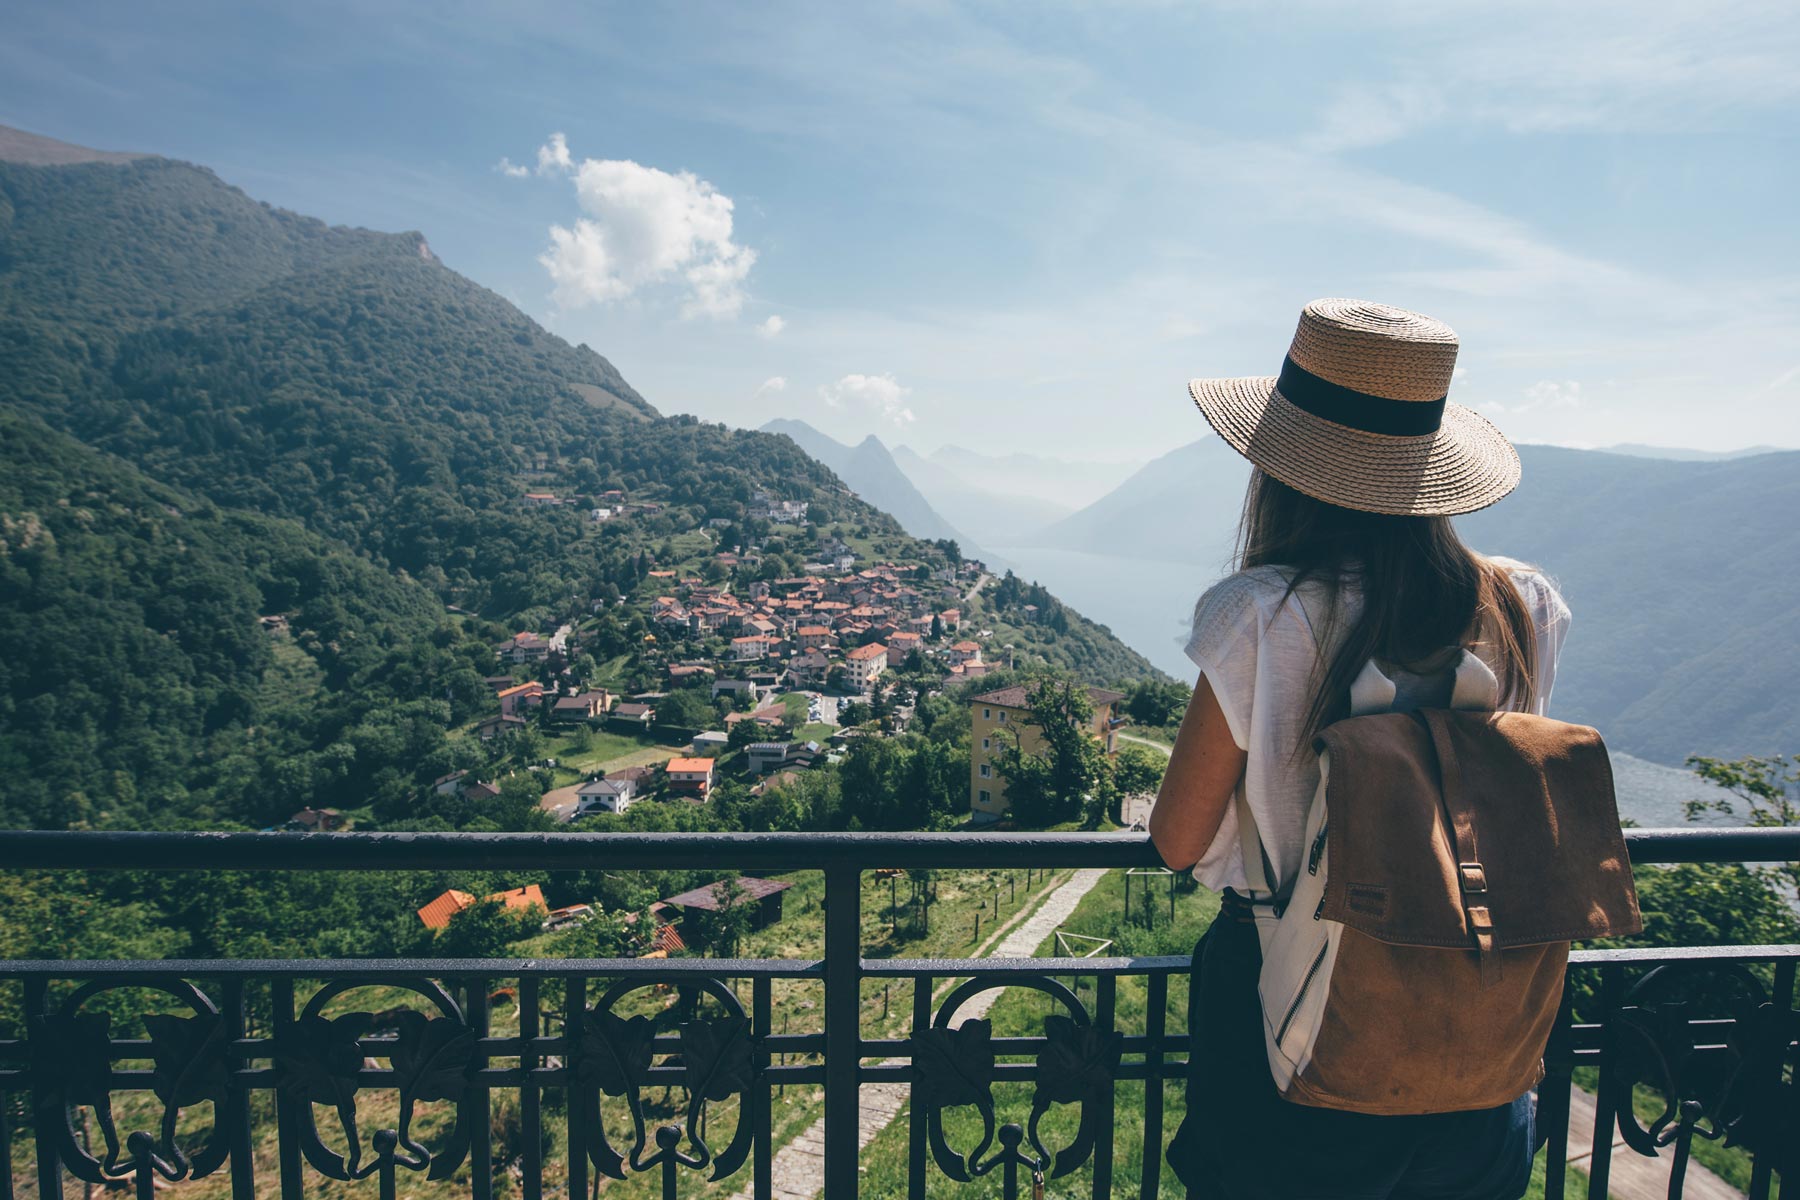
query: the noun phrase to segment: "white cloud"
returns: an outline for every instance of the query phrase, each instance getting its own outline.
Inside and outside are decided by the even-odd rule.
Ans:
[[[540,175],[571,170],[573,165],[565,134],[556,131],[537,151],[537,170]]]
[[[684,293],[683,316],[736,317],[745,302],[743,285],[758,256],[754,250],[733,242],[733,200],[690,172],[671,173],[627,160],[573,159],[563,135],[555,134],[538,152],[539,172],[572,174],[582,215],[570,226],[551,226],[551,244],[539,260],[552,276],[556,303],[568,308],[625,300],[647,289],[672,285]]]
[[[785,391],[787,387],[787,381],[785,377],[775,376],[764,381],[753,393],[753,399],[759,399],[767,395]]]
[[[1440,118],[1445,107],[1441,94],[1433,85],[1409,82],[1371,86],[1358,83],[1341,89],[1323,116],[1321,128],[1302,142],[1306,149],[1322,153],[1330,153],[1386,143]]]
[[[495,166],[495,170],[508,177],[517,178],[529,176],[531,172],[527,166],[512,163],[508,157],[503,156]]]
[[[785,319],[778,315],[771,315],[757,326],[757,333],[762,337],[769,339],[776,337],[784,330],[786,324]]]
[[[906,402],[912,390],[899,384],[891,374],[875,375],[851,374],[842,377],[833,385],[819,389],[821,397],[830,408],[851,405],[868,409],[894,424],[902,426],[916,420],[915,414]]]

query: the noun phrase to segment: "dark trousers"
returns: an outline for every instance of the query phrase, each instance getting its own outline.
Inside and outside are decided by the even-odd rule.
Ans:
[[[1262,959],[1257,934],[1242,903],[1228,894],[1228,904],[1195,948],[1188,1023],[1192,1045],[1186,1116],[1168,1151],[1169,1161],[1193,1200],[1451,1200],[1515,1200],[1527,1189],[1535,1144],[1531,1095],[1488,1110],[1412,1116],[1382,1116],[1315,1108],[1286,1102],[1276,1090],[1266,1057],[1257,982]]]

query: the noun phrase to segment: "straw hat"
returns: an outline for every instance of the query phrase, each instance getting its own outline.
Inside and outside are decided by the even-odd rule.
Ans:
[[[1520,481],[1520,460],[1510,442],[1485,418],[1446,399],[1458,349],[1457,334],[1437,319],[1383,304],[1347,299],[1320,299],[1306,305],[1279,376],[1193,380],[1188,387],[1195,402],[1220,437],[1267,474],[1316,499],[1355,510],[1398,515],[1453,515],[1482,509],[1507,495]]]

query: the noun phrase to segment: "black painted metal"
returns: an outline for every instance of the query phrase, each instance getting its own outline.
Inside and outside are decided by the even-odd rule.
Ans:
[[[1146,835],[1135,833],[680,833],[654,835],[582,833],[300,833],[0,831],[0,869],[104,868],[227,870],[537,869],[664,869],[729,864],[737,869],[822,869],[845,863],[871,868],[1141,867],[1162,865]],[[1800,861],[1800,829],[1626,829],[1626,845],[1636,863]]]
[[[544,1133],[555,1130],[567,1196],[587,1198],[592,1175],[652,1174],[672,1196],[682,1176],[741,1180],[757,1198],[774,1194],[773,1090],[788,1083],[824,1086],[824,1195],[857,1195],[860,1085],[876,1081],[913,1084],[907,1154],[908,1196],[924,1197],[931,1164],[974,1189],[1023,1196],[1037,1174],[1053,1181],[1085,1168],[1093,1196],[1112,1196],[1119,1082],[1144,1086],[1137,1195],[1157,1196],[1166,1139],[1163,1087],[1184,1077],[1187,1037],[1166,1032],[1171,979],[1188,971],[1188,958],[862,959],[861,874],[878,867],[1133,867],[1156,861],[1141,835],[384,835],[0,833],[0,866],[194,870],[668,867],[823,870],[826,944],[820,960],[519,960],[0,962],[0,986],[23,988],[24,1037],[0,1044],[0,1095],[31,1093],[39,1196],[61,1196],[64,1172],[153,1192],[158,1183],[228,1170],[234,1200],[275,1189],[255,1176],[252,1113],[274,1107],[278,1192],[300,1198],[309,1175],[373,1179],[380,1195],[395,1195],[403,1178],[465,1179],[472,1198],[500,1192],[491,1169],[496,1103],[518,1102],[517,1194],[536,1199],[545,1193]],[[1615,1124],[1636,1153],[1666,1153],[1684,1165],[1697,1138],[1744,1146],[1755,1154],[1750,1195],[1767,1196],[1800,1121],[1793,1067],[1800,1024],[1793,1007],[1798,946],[1577,951],[1569,971],[1602,982],[1597,1012],[1564,1011],[1548,1052],[1542,1112],[1554,1127],[1567,1112],[1574,1068],[1599,1066],[1601,1121],[1589,1170],[1595,1194],[1605,1194]],[[1800,830],[1631,830],[1626,839],[1637,862],[1800,860]],[[1037,989],[1060,1010],[1036,1035],[1004,1038],[958,1014],[964,1001],[992,987]],[[859,1028],[863,980],[913,982],[911,1036],[867,1039]],[[815,1029],[772,1029],[774,989],[818,980],[826,1000]],[[162,996],[147,1039],[85,1018],[135,992]],[[113,1094],[141,1098],[118,1111],[154,1128],[103,1127],[107,1146],[92,1155],[71,1135],[71,1115],[111,1114]],[[377,1091],[400,1094],[398,1125],[370,1131],[356,1098]],[[646,1026],[617,1006],[656,988],[675,1023]],[[973,1104],[987,1135],[954,1146],[943,1113]],[[400,1010],[359,1015],[349,997],[379,985],[408,997]],[[518,1003],[517,1033],[495,1032],[489,994],[509,988]],[[1662,1117],[1639,1122],[1626,1103],[1635,1083],[1666,1097]],[[1062,1146],[1038,1122],[1058,1107],[1080,1116],[1073,1140]],[[1117,1029],[1121,989],[1131,986],[1147,1005],[1138,1028]],[[1553,1130],[1547,1196],[1559,1196],[1568,1136]],[[1000,1123],[998,1098],[1030,1096],[1029,1121]],[[419,1104],[453,1116],[422,1137],[410,1126]],[[668,1117],[647,1098],[673,1089],[684,1097]],[[741,1007],[732,981],[750,981],[750,1010]]]

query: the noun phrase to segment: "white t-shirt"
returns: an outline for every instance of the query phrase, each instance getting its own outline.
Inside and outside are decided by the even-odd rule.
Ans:
[[[1294,754],[1309,708],[1319,651],[1298,597],[1284,599],[1288,580],[1280,567],[1266,566],[1238,572],[1215,585],[1201,597],[1186,652],[1210,683],[1236,743],[1248,756],[1242,787],[1265,851],[1283,881],[1296,877],[1303,852],[1304,825],[1319,782],[1317,756],[1309,750]],[[1554,682],[1557,660],[1570,623],[1570,610],[1543,573],[1507,559],[1496,559],[1517,585],[1537,628],[1535,697],[1531,712],[1545,713]],[[1232,806],[1193,874],[1208,888],[1248,890],[1241,852],[1236,805]],[[1352,581],[1338,588],[1339,611],[1333,614],[1332,629],[1348,630],[1360,611],[1361,597]],[[1324,585],[1310,581],[1304,588],[1317,590],[1316,608],[1324,609]]]

